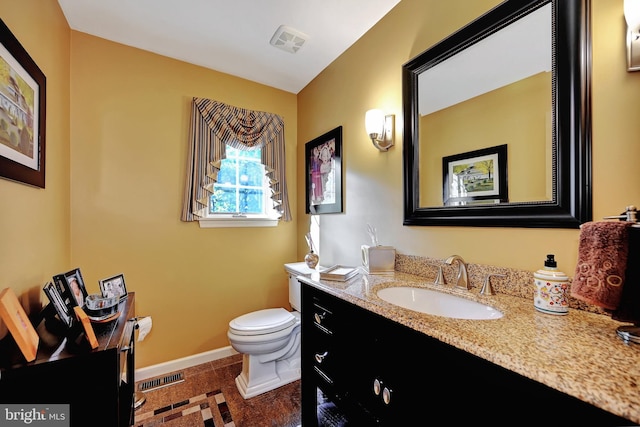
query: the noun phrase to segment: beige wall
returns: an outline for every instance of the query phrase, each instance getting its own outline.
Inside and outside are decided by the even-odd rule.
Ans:
[[[282,264],[296,260],[296,220],[271,228],[199,229],[198,224],[179,222],[188,147],[188,130],[191,98],[196,96],[214,99],[241,107],[278,113],[284,117],[288,176],[294,176],[296,167],[297,100],[295,95],[69,30],[56,0],[0,1],[1,16],[47,76],[47,187],[40,190],[0,179],[1,204],[0,215],[0,271],[1,287],[9,286],[25,298],[31,294],[34,306],[48,301],[40,289],[55,274],[80,267],[89,293],[99,292],[98,280],[123,272],[128,289],[136,292],[136,313],[153,317],[153,331],[138,347],[136,366],[146,366],[226,346],[227,321],[238,315],[269,306],[287,306],[287,277]],[[288,182],[291,206],[296,206],[296,180]]]
[[[281,264],[302,259],[306,249],[303,237],[310,223],[304,209],[304,153],[304,143],[339,125],[343,126],[345,172],[345,213],[321,216],[321,263],[359,264],[359,245],[368,242],[366,223],[377,226],[382,243],[395,245],[401,253],[438,257],[459,253],[470,262],[538,270],[547,252],[555,253],[562,269],[569,273],[576,267],[578,230],[532,229],[492,229],[460,227],[402,227],[402,141],[401,64],[498,3],[498,0],[466,1],[404,0],[297,96],[291,94],[75,32],[70,31],[55,0],[0,0],[0,15],[47,76],[47,189],[41,190],[0,179],[0,287],[12,286],[17,293],[47,300],[39,290],[52,275],[80,266],[90,292],[98,292],[98,279],[123,272],[129,289],[137,293],[137,313],[154,317],[154,331],[138,346],[137,365],[142,367],[229,345],[225,335],[230,318],[251,310],[286,304],[286,277]],[[295,221],[266,229],[199,229],[197,225],[181,223],[179,217],[187,149],[189,103],[192,96],[207,97],[243,107],[274,112],[285,116],[289,186]],[[593,1],[593,134],[594,218],[615,214],[631,203],[640,204],[640,188],[631,184],[640,152],[640,124],[635,107],[640,87],[640,73],[625,72],[622,0]],[[364,132],[364,112],[374,106],[396,114],[396,146],[387,153],[376,152]]]
[[[443,258],[457,252],[469,262],[535,270],[541,267],[547,253],[555,253],[560,267],[572,276],[577,259],[578,230],[453,227],[403,227],[402,172],[402,98],[401,65],[499,2],[494,0],[473,1],[403,0],[380,22],[299,94],[298,159],[302,159],[303,143],[338,125],[343,125],[345,176],[345,210],[343,214],[321,216],[320,263],[325,264],[339,263],[356,264],[360,262],[359,245],[370,242],[366,232],[367,222],[377,227],[382,244],[394,245],[401,253]],[[640,150],[640,123],[636,109],[637,97],[640,92],[640,73],[627,73],[625,61],[625,32],[623,14],[623,0],[592,0],[593,30],[593,210],[595,219],[620,213],[627,204],[640,204],[640,187],[634,184]],[[381,108],[396,115],[396,146],[386,153],[376,152],[364,131],[364,113],[369,108]],[[299,236],[305,231],[306,221],[298,221]],[[299,162],[298,179],[302,179],[304,171]],[[303,189],[299,187],[298,200],[304,200]],[[300,203],[297,213],[302,214],[304,206]],[[305,247],[299,246],[299,258]]]
[[[46,281],[55,273],[70,266],[70,248],[69,137],[69,58],[70,54],[68,25],[56,1],[35,0],[0,0],[0,17],[46,76],[46,189],[40,189],[0,178],[0,290],[11,286],[27,308],[40,306],[40,299],[44,297],[41,290]],[[5,325],[0,325],[0,337],[6,334]]]
[[[245,108],[276,113],[284,117],[288,177],[296,172],[296,95],[72,31],[71,92],[72,96],[71,123],[71,246],[74,265],[80,266],[86,281],[93,292],[99,292],[98,280],[123,272],[128,290],[136,291],[136,311],[140,315],[153,317],[153,331],[138,347],[137,366],[145,366],[229,345],[226,335],[229,319],[253,310],[287,304],[287,277],[282,264],[296,260],[295,221],[271,228],[200,229],[197,223],[184,223],[179,220],[187,159],[191,101],[193,97],[209,98]],[[290,201],[295,207],[296,181],[287,183],[293,196]]]

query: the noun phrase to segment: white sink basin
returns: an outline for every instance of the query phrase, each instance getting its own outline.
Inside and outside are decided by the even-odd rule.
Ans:
[[[428,314],[452,318],[482,320],[497,319],[502,317],[503,313],[492,307],[475,301],[449,294],[428,289],[402,286],[400,287],[391,287],[382,289],[376,292],[378,297],[392,304],[411,310]]]

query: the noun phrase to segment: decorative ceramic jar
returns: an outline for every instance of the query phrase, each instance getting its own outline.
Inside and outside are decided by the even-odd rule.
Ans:
[[[545,268],[534,272],[534,283],[535,287],[534,296],[534,307],[539,311],[549,314],[560,315],[564,315],[568,314],[569,305],[567,295],[569,284],[569,279],[566,274],[558,270],[554,255],[548,254],[545,263]]]

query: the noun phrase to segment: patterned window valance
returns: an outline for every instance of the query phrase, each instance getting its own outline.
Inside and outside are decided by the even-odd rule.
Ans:
[[[188,163],[186,184],[181,221],[194,221],[207,215],[208,200],[213,191],[222,159],[226,158],[226,144],[241,150],[262,149],[262,162],[271,181],[272,198],[275,209],[281,213],[284,221],[291,221],[285,176],[285,155],[284,120],[278,115],[265,112],[249,110],[202,98],[193,98],[190,133],[191,144]]]

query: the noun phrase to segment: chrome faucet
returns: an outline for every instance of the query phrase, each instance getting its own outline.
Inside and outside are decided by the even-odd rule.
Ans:
[[[467,267],[464,260],[461,256],[457,255],[453,255],[447,258],[445,262],[450,265],[455,261],[457,261],[459,266],[457,278],[455,286],[458,288],[468,290],[470,289],[467,271]]]

